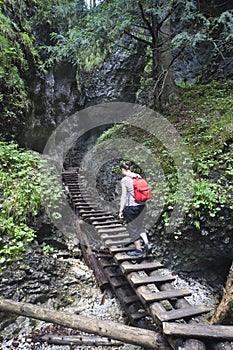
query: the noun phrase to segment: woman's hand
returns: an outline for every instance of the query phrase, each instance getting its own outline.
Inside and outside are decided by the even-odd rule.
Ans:
[[[122,219],[124,218],[124,215],[122,211],[120,212],[119,213],[119,218]]]

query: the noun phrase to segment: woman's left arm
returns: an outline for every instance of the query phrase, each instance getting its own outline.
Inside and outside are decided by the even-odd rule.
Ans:
[[[127,189],[126,185],[122,182],[121,183],[121,190],[122,188],[121,197],[120,204],[119,217],[122,218],[123,218],[123,211],[125,207],[127,198]]]

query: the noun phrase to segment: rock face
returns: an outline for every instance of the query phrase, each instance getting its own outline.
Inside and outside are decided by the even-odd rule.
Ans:
[[[230,210],[225,209],[221,216],[225,218],[220,219],[220,216],[215,218],[211,218],[207,216],[203,217],[201,224],[201,228],[197,229],[188,223],[188,219],[184,225],[174,232],[168,234],[163,224],[157,225],[157,226],[152,234],[152,238],[154,242],[154,249],[156,256],[160,257],[164,262],[170,266],[175,267],[182,271],[190,273],[194,276],[203,276],[210,282],[217,282],[224,283],[231,265],[233,244],[232,238],[232,228],[233,222]]]
[[[86,107],[106,102],[115,101],[134,102],[136,93],[139,85],[140,77],[143,71],[145,64],[142,45],[137,45],[136,49],[136,53],[131,53],[123,49],[116,51],[110,58],[106,60],[102,66],[96,69],[92,73],[80,72],[77,84],[77,71],[72,65],[66,62],[50,69],[45,78],[38,76],[28,76],[28,82],[30,89],[30,98],[32,102],[32,108],[28,114],[26,124],[20,136],[20,144],[37,151],[42,152],[46,142],[54,129],[60,125],[65,119],[75,112]]]

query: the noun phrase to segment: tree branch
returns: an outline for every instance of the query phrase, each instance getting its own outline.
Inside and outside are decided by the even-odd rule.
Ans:
[[[142,18],[148,29],[153,39],[153,41],[156,41],[157,38],[156,37],[153,29],[149,21],[146,17],[144,12],[143,7],[140,1],[138,4],[140,9]]]
[[[148,41],[133,34],[125,30],[124,33],[134,39],[147,45],[151,47],[152,47],[152,46],[151,42]]]

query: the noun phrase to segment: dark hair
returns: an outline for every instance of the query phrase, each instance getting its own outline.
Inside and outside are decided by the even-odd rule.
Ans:
[[[131,162],[127,161],[122,163],[121,163],[120,167],[122,168],[120,169],[131,170]]]

